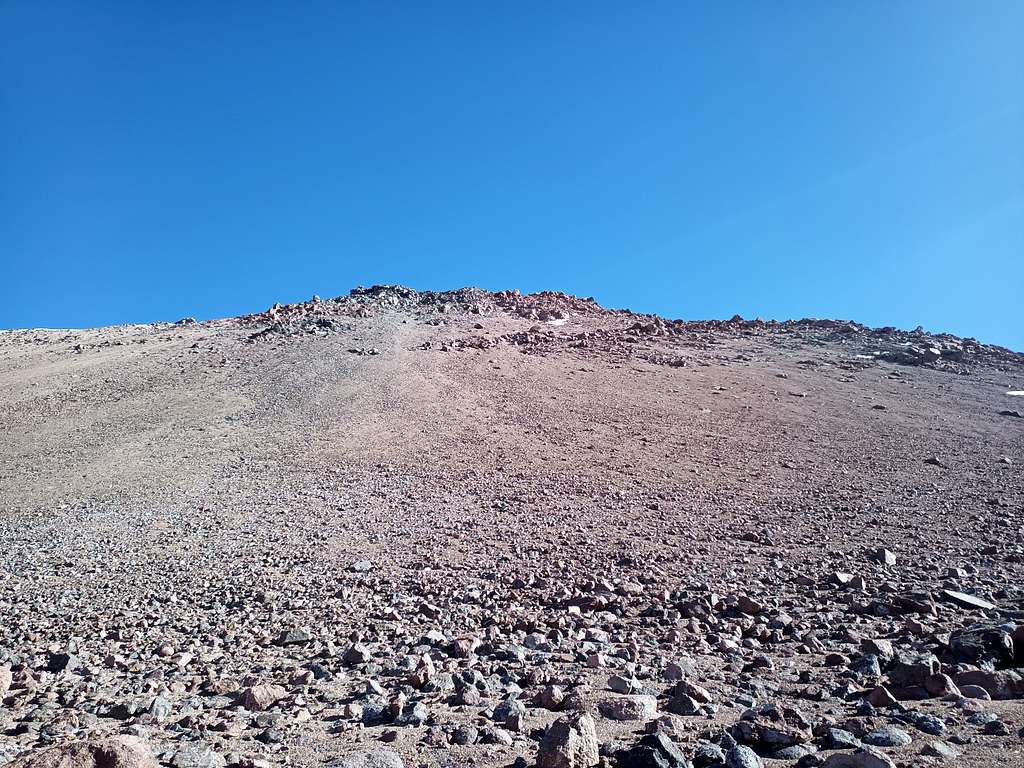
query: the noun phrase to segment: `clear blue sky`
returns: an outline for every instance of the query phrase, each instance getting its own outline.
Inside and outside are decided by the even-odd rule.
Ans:
[[[687,318],[824,316],[953,332],[1024,350],[1024,3],[988,1],[480,3],[5,1],[0,12],[0,327],[77,326],[232,315],[376,282],[399,282],[422,288],[560,289],[619,306]]]

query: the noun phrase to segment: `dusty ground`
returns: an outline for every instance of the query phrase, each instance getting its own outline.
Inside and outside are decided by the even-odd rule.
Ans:
[[[393,750],[411,766],[534,764],[545,726],[577,708],[593,711],[605,763],[624,765],[645,727],[667,733],[691,759],[698,744],[746,742],[771,766],[797,765],[798,754],[774,761],[780,745],[817,753],[800,765],[837,764],[827,728],[858,736],[891,724],[909,733],[910,745],[882,749],[900,766],[937,764],[935,741],[960,753],[949,765],[1024,765],[1024,629],[1024,418],[1023,357],[961,340],[839,324],[663,323],[556,295],[467,294],[423,295],[389,289],[211,323],[0,333],[0,662],[13,676],[0,708],[0,764],[41,747],[109,734],[133,734],[167,765],[319,765],[357,750]],[[959,630],[978,624],[1002,628],[971,658],[958,649]],[[689,715],[674,678],[682,674],[711,700]],[[658,711],[621,722],[606,716],[626,699],[644,709],[656,695]],[[882,686],[902,700],[894,706],[866,705]],[[959,688],[979,681],[998,702],[969,697]],[[876,672],[859,666],[868,652],[880,657]],[[614,675],[625,679],[626,694],[607,689]],[[871,644],[891,640],[895,661]],[[876,561],[879,547],[895,556],[895,565]],[[974,607],[943,589],[980,597]]]

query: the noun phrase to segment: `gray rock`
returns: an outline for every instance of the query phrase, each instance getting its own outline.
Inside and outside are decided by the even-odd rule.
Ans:
[[[169,717],[173,709],[173,705],[170,700],[163,696],[155,696],[149,707],[149,711],[156,719],[161,721]]]
[[[401,713],[396,717],[395,722],[397,725],[410,726],[418,726],[423,724],[429,718],[429,711],[425,704],[421,702],[408,702],[403,708]]]
[[[873,555],[873,559],[880,564],[891,567],[896,565],[897,561],[896,555],[890,551],[884,548],[877,548]]]
[[[888,726],[870,732],[863,737],[862,741],[866,744],[877,747],[899,747],[909,745],[912,741],[910,734],[903,730],[894,726]]]
[[[822,768],[896,768],[895,764],[889,756],[874,747],[863,747],[853,752],[838,752],[831,755],[822,763]]]
[[[389,750],[371,750],[367,751],[356,752],[327,764],[326,768],[404,768],[404,763],[398,754]]]
[[[53,672],[72,671],[80,666],[81,663],[78,657],[72,654],[64,652],[50,652],[47,656],[47,670]]]
[[[526,708],[525,704],[516,698],[512,697],[504,700],[495,707],[492,715],[492,719],[497,722],[504,722],[514,715],[522,715],[526,713]]]
[[[1024,696],[1024,678],[1019,674],[1010,670],[989,671],[985,670],[973,670],[958,674],[955,679],[956,684],[962,689],[967,686],[977,686],[984,689],[993,700],[1007,700]]]
[[[720,765],[725,762],[726,754],[718,744],[705,743],[698,746],[694,754],[693,763],[695,768],[710,768],[713,766]]]
[[[1011,632],[1004,626],[978,625],[951,634],[949,643],[951,652],[955,661],[982,667],[988,670],[993,670],[998,667],[1012,665],[1014,658],[1014,644]]]
[[[772,760],[797,760],[807,755],[818,753],[817,747],[811,744],[797,744],[785,747],[774,752],[770,756]]]
[[[479,740],[480,736],[479,730],[475,727],[471,725],[461,725],[452,733],[451,740],[453,744],[464,746],[474,744]]]
[[[692,716],[700,714],[702,705],[690,696],[682,693],[678,694],[669,701],[666,708],[669,712],[679,715],[688,716]]]
[[[171,763],[176,768],[226,768],[226,759],[206,743],[185,743],[177,749]]]
[[[738,745],[730,749],[726,757],[725,764],[726,768],[764,768],[763,762],[754,750],[744,745]]]
[[[820,739],[820,745],[822,749],[829,750],[855,749],[861,745],[860,740],[850,732],[839,728],[829,728]]]
[[[13,677],[9,667],[5,665],[0,665],[0,700],[2,700],[9,690],[13,681]]]
[[[312,634],[309,628],[295,628],[282,631],[277,640],[277,644],[283,646],[301,644],[309,642],[312,638]]]
[[[921,750],[921,754],[926,756],[935,757],[945,761],[950,761],[954,760],[959,756],[959,752],[950,745],[942,741],[929,741]]]
[[[668,738],[662,734],[648,734],[638,744],[629,750],[621,751],[616,754],[616,768],[691,768],[691,764],[686,759],[682,751]]]
[[[627,677],[620,675],[614,675],[608,678],[607,684],[609,689],[617,693],[626,694],[632,694],[639,693],[642,689],[642,684],[633,677]]]
[[[848,666],[849,670],[859,677],[880,677],[882,673],[879,657],[874,654],[864,654],[852,660]]]
[[[919,730],[930,735],[939,736],[945,734],[946,726],[942,719],[934,715],[929,714],[916,711],[910,711],[899,716],[900,719],[909,723]]]
[[[541,741],[537,757],[537,768],[592,768],[598,764],[600,757],[595,722],[589,714],[577,713],[560,719],[552,724]]]
[[[372,653],[368,647],[359,643],[355,643],[346,650],[342,658],[345,663],[351,665],[363,664],[369,662],[372,658]]]
[[[991,610],[995,609],[996,605],[988,601],[978,597],[953,590],[943,589],[942,594],[946,599],[955,604],[968,609]]]
[[[654,696],[642,695],[634,696],[617,696],[604,699],[600,701],[598,707],[601,714],[607,718],[620,721],[644,721],[652,719],[657,716],[657,700]]]
[[[891,685],[898,688],[902,688],[914,686],[924,686],[927,679],[931,676],[941,672],[941,666],[938,659],[932,653],[921,653],[917,654],[901,653],[896,656],[893,665],[888,674]]]
[[[991,700],[991,696],[986,689],[976,685],[965,685],[960,688],[961,695],[968,699],[985,700]]]

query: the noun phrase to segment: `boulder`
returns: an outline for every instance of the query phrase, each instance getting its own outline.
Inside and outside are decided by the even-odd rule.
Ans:
[[[738,745],[729,750],[726,756],[725,764],[726,768],[763,768],[764,763],[754,750],[748,747],[742,745]]]
[[[838,752],[831,755],[822,763],[822,768],[896,768],[895,764],[891,758],[883,752],[872,747],[863,747],[851,752]]]
[[[654,696],[644,695],[634,696],[615,696],[601,700],[598,705],[600,713],[606,718],[621,721],[644,721],[652,719],[657,716],[657,700]]]
[[[968,686],[976,686],[986,691],[993,700],[1006,700],[1024,697],[1024,678],[1016,672],[1009,670],[992,671],[986,670],[973,670],[958,674],[955,679],[956,683],[961,689]]]
[[[953,633],[949,641],[950,652],[956,662],[974,665],[990,670],[1014,664],[1014,642],[1011,633],[1007,627],[994,625],[976,625]]]
[[[158,768],[158,764],[146,746],[133,737],[117,737],[113,738],[78,741],[24,754],[9,763],[7,768]]]
[[[592,768],[597,765],[600,759],[595,722],[589,714],[577,713],[570,716],[561,718],[552,724],[541,741],[537,757],[537,768]]]
[[[888,673],[889,680],[892,686],[899,688],[916,687],[923,687],[928,677],[941,673],[941,667],[938,659],[932,653],[899,653],[896,657]]]
[[[239,700],[243,707],[251,711],[259,711],[267,709],[286,695],[287,691],[283,686],[271,684],[263,684],[246,688],[242,693]]]
[[[690,764],[681,750],[671,740],[662,734],[650,734],[643,737],[639,743],[629,750],[621,751],[616,754],[616,768],[689,768]]]

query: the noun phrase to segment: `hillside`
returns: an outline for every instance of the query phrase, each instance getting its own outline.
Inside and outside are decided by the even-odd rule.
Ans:
[[[427,766],[592,766],[598,742],[606,765],[729,766],[895,765],[1024,765],[1024,578],[1024,356],[977,341],[831,320],[682,322],[602,308],[590,300],[553,293],[429,292],[380,286],[237,318],[79,330],[0,332],[0,676],[0,764],[31,765],[43,747],[119,735],[166,765]]]

